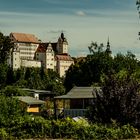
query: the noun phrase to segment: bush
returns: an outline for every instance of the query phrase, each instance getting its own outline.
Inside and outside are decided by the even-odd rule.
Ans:
[[[88,140],[92,139],[101,140],[106,140],[110,139],[114,140],[121,139],[134,138],[138,135],[138,131],[132,126],[128,124],[129,125],[118,126],[113,124],[113,125],[92,124],[87,125],[83,125],[83,123],[79,123],[74,121],[73,119],[67,118],[60,120],[45,120],[45,119],[41,117],[33,116],[25,115],[27,116],[17,118],[16,120],[11,121],[10,128],[7,129],[3,128],[0,129],[0,139],[4,140],[4,139],[8,138],[12,138],[12,137],[20,139],[31,138],[52,138],[56,139],[58,138],[69,139]]]

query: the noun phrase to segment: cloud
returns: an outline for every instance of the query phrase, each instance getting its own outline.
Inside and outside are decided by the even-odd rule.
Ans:
[[[48,33],[57,34],[59,34],[63,32],[64,33],[67,31],[63,30],[51,30],[49,31],[48,32]]]
[[[81,16],[85,16],[87,14],[83,11],[78,11],[77,10],[76,15]]]

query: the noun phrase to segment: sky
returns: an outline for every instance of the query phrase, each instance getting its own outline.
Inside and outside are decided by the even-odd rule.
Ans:
[[[140,27],[140,21],[137,10],[136,5],[136,0],[0,0],[0,32],[4,33],[4,35],[8,35],[12,32],[26,33],[30,33],[35,35],[44,42],[56,42],[61,33],[64,32],[69,44],[69,53],[73,56],[84,56],[89,53],[88,47],[92,42],[102,43],[106,46],[108,38],[109,37],[111,48],[113,54],[121,53],[126,54],[127,51],[130,51],[135,54],[138,59],[140,59],[140,41],[138,35]]]

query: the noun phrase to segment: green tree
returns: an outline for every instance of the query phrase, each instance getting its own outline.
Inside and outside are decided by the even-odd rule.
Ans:
[[[13,69],[14,68],[8,67],[7,74],[6,84],[8,85],[12,85],[15,81],[15,77]]]
[[[6,84],[7,78],[7,74],[8,66],[4,63],[0,63],[0,88],[3,88]]]
[[[2,96],[1,94],[0,99],[0,127],[3,128],[3,127],[7,128],[7,129],[11,127],[10,124],[11,126],[11,122],[12,122],[18,118],[18,117],[23,116],[26,114],[25,108],[22,108],[20,103],[17,99],[10,97]]]
[[[128,53],[126,55],[120,54],[120,53],[115,56],[114,58],[113,65],[113,69],[117,72],[118,72],[123,69],[127,70],[132,73],[137,69],[138,69],[140,65],[139,66],[139,62],[136,58],[135,55],[130,52],[126,52]]]
[[[102,93],[97,93],[97,99],[96,99],[94,104],[91,108],[90,116],[92,120],[97,121],[104,123],[111,123],[112,120],[116,120],[118,122],[122,124],[126,124],[129,123],[136,126],[137,125],[140,123],[139,115],[140,111],[140,103],[139,98],[140,84],[128,73],[124,71],[121,71],[121,73],[115,74],[110,74],[107,76],[105,76],[104,82],[102,90]]]
[[[140,0],[137,0],[136,3],[139,16],[140,14]]]
[[[24,96],[28,94],[24,91],[23,91],[17,87],[15,86],[7,86],[1,90],[1,95],[3,95],[7,97],[18,96]]]
[[[97,52],[99,53],[103,51],[104,46],[102,42],[99,46],[97,43],[98,42],[91,42],[90,46],[88,46],[88,48],[91,54],[93,54]]]
[[[106,74],[110,71],[112,70],[113,66],[113,59],[109,53],[107,53],[101,49],[97,49],[99,50],[97,52],[93,51],[93,54],[87,55],[88,56],[78,61],[68,69],[64,83],[65,86],[67,91],[69,91],[74,85],[79,86],[90,86],[94,84],[95,83],[100,83],[100,79],[102,75],[102,74]]]
[[[0,32],[0,63],[5,63],[7,59],[10,52],[10,49],[13,48],[13,44],[11,42],[10,38],[8,36],[4,36],[3,33]]]

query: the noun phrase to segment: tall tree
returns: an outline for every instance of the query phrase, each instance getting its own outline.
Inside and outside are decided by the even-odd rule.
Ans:
[[[103,50],[103,44],[102,44],[98,46],[98,44],[92,42],[90,49],[90,52],[91,54],[84,58],[79,61],[76,61],[76,63],[70,67],[68,71],[66,73],[66,77],[64,82],[65,88],[66,86],[66,91],[69,91],[74,85],[79,86],[90,86],[96,83],[100,83],[100,79],[102,74],[107,74],[113,67],[113,59],[110,54],[111,53],[106,52],[106,50]]]
[[[138,125],[140,122],[139,116],[140,110],[140,100],[139,102],[140,96],[139,97],[140,84],[127,72],[122,72],[117,74],[109,74],[109,75],[105,77],[103,86],[102,91],[102,93],[98,94],[97,92],[97,98],[90,112],[90,115],[91,119],[101,122],[105,123],[109,123],[113,120],[115,120],[120,123],[125,124],[130,123],[134,125]]]
[[[8,97],[0,95],[0,125],[1,127],[5,127],[7,128],[11,126],[8,126],[12,123],[10,122],[13,121],[17,119],[17,118],[26,114],[26,111],[24,107],[23,109],[20,103],[17,99],[10,97]]]
[[[4,87],[6,85],[7,75],[8,66],[4,63],[0,63],[0,88]]]
[[[3,33],[0,32],[0,63],[4,63],[7,59],[10,52],[10,50],[13,46],[13,44],[11,42],[10,38],[8,36],[4,36]]]

